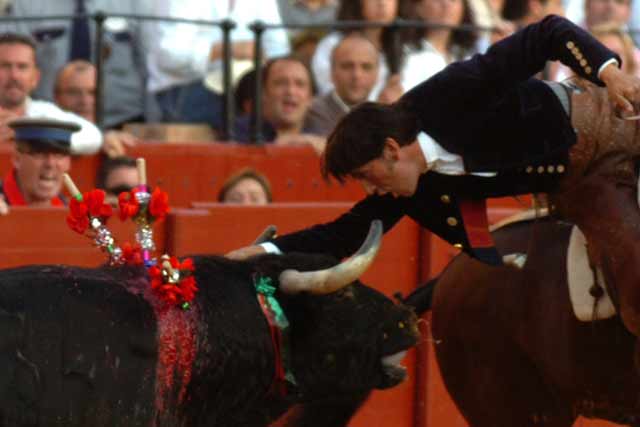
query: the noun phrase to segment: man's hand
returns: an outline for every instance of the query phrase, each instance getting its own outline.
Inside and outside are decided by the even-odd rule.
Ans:
[[[640,78],[626,73],[619,69],[617,64],[610,64],[602,70],[599,77],[606,85],[608,92],[610,101],[623,113],[623,117],[637,114],[634,105],[640,104]]]
[[[126,149],[134,146],[139,142],[138,138],[133,135],[126,132],[111,130],[104,133],[104,141],[102,149],[107,156],[111,158],[126,155]]]
[[[244,260],[253,256],[262,254],[267,252],[262,246],[258,245],[251,245],[253,246],[248,246],[234,250],[226,254],[225,257],[235,260]]]

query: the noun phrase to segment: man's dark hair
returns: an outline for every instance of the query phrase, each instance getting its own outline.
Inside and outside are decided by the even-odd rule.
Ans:
[[[316,84],[315,86],[313,75],[308,65],[300,58],[294,55],[288,55],[284,56],[274,57],[267,61],[264,65],[261,70],[261,76],[263,87],[266,86],[267,81],[271,70],[274,65],[278,62],[283,61],[287,61],[296,62],[302,65],[306,71],[310,82],[312,94],[316,94]]]
[[[252,69],[241,77],[234,90],[234,100],[236,112],[237,115],[250,114],[253,107],[253,101],[255,98],[254,93],[256,74],[255,69]]]
[[[10,32],[6,32],[4,33],[0,33],[0,45],[9,44],[20,44],[25,45],[33,49],[34,53],[35,53],[37,46],[35,41],[31,36]]]
[[[366,102],[356,107],[341,119],[328,138],[322,162],[322,173],[326,180],[332,176],[342,183],[356,169],[378,157],[382,154],[386,138],[393,138],[401,147],[414,142],[419,131],[418,121],[415,115],[398,103],[390,105],[372,102]]]
[[[530,12],[529,5],[527,0],[505,0],[502,10],[501,16],[505,19],[511,21],[517,21],[521,20],[527,16]],[[546,5],[549,0],[540,0],[541,5]]]
[[[126,156],[118,156],[120,157],[109,158],[105,158],[102,162],[98,170],[96,178],[96,188],[101,189],[106,189],[106,182],[108,177],[111,172],[121,167],[130,167],[137,168],[136,159]]]

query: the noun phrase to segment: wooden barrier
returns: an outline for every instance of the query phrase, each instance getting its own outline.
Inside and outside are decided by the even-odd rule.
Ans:
[[[33,264],[68,264],[89,267],[97,266],[104,263],[107,258],[100,250],[92,246],[92,240],[76,233],[67,226],[65,219],[68,213],[67,208],[46,208],[12,207],[11,212],[6,216],[0,217],[0,268],[5,268]],[[135,226],[131,221],[123,222],[116,218],[112,218],[108,224],[114,236],[119,242],[134,241]],[[154,228],[159,252],[164,251],[165,229],[163,226]]]
[[[157,224],[154,229],[159,252],[165,251],[174,255],[183,255],[197,253],[221,253],[251,243],[267,224],[277,224],[283,233],[304,227],[312,223],[330,220],[350,206],[344,203],[324,205],[312,204],[270,205],[262,207],[254,207],[223,205],[212,205],[207,209],[174,209],[165,222]],[[93,248],[89,239],[70,230],[65,221],[67,210],[60,208],[14,208],[9,215],[0,218],[0,234],[4,237],[0,242],[0,267],[4,268],[27,264],[62,263],[86,266],[97,266],[107,259],[97,248]],[[385,236],[381,250],[373,266],[363,277],[363,281],[389,295],[399,291],[406,293],[412,290],[418,278],[419,227],[409,220],[404,220]],[[409,373],[409,379],[399,386],[385,391],[376,391],[350,424],[351,427],[381,427],[391,425],[402,427],[414,427],[416,383],[415,366],[416,362],[415,351],[410,351],[405,360]],[[134,224],[130,221],[123,223],[113,217],[109,223],[109,227],[118,241],[133,240]]]
[[[192,201],[216,201],[218,192],[227,177],[242,168],[251,167],[263,173],[271,182],[275,202],[317,202],[352,201],[361,198],[365,193],[355,181],[342,186],[337,183],[327,184],[320,175],[320,157],[309,147],[304,146],[292,147],[267,145],[257,146],[217,143],[204,144],[174,144],[142,143],[130,150],[129,154],[134,157],[142,157],[146,159],[149,185],[157,185],[169,193],[172,206],[188,207]],[[102,158],[97,155],[73,158],[70,173],[81,190],[87,190],[95,187],[95,178]],[[11,167],[11,148],[5,145],[0,147],[0,179],[4,176]]]
[[[251,207],[211,204],[200,204],[208,209],[177,210],[170,216],[168,228],[172,230],[168,235],[167,247],[178,255],[192,253],[222,253],[249,244],[270,224],[276,225],[281,233],[287,233],[313,224],[331,220],[348,208],[351,204],[274,204],[261,207]],[[384,237],[381,249],[372,267],[362,276],[363,281],[390,296],[399,290],[405,294],[413,289],[417,281],[419,269],[417,256],[419,228],[414,222],[405,219]],[[416,382],[415,371],[415,352],[411,351],[404,362],[409,369],[409,379],[399,386],[390,390],[374,392],[372,397],[349,424],[352,427],[414,426]]]

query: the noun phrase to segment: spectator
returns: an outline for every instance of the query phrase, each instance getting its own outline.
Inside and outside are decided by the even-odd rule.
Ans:
[[[453,26],[468,25],[473,23],[472,13],[467,0],[413,0],[416,15],[420,19],[427,22],[446,25],[446,27],[419,29],[412,30],[409,51],[402,73],[402,86],[405,91],[409,90],[441,70],[451,62],[463,59],[473,53],[476,46],[477,36],[475,32],[456,29],[452,29]]]
[[[622,61],[621,69],[627,73],[634,75],[640,76],[638,60],[635,54],[637,50],[629,34],[619,25],[615,23],[606,23],[594,26],[591,31],[594,36],[604,45],[616,53],[621,57]]]
[[[223,99],[221,94],[210,91],[203,83],[206,73],[210,74],[207,79],[212,87],[222,87],[218,83],[222,76],[222,31],[210,25],[196,25],[188,23],[173,23],[159,22],[154,25],[152,37],[153,42],[149,54],[149,89],[157,98],[164,122],[208,123],[219,130],[222,126]],[[278,12],[276,0],[260,0],[259,5],[253,0],[202,1],[198,0],[157,0],[155,8],[156,15],[198,20],[220,20],[229,18],[238,25],[231,33],[234,64],[231,69],[246,68],[246,64],[252,60],[254,52],[253,35],[247,25],[257,20],[272,24],[280,24],[281,20]],[[267,58],[287,54],[290,49],[285,29],[266,31],[263,36],[263,50]]]
[[[566,7],[566,15],[568,19],[590,30],[594,26],[605,23],[611,22],[616,23],[625,27],[630,24],[632,17],[632,7],[631,0],[568,0]],[[639,18],[634,16],[633,19]]]
[[[312,59],[319,43],[326,34],[326,30],[313,28],[302,31],[297,34],[291,39],[292,55],[300,59],[309,67],[311,66]]]
[[[263,88],[262,100],[263,114],[263,123],[262,134],[265,141],[280,145],[311,145],[317,152],[321,152],[324,147],[325,139],[316,134],[315,130],[305,126],[305,118],[313,97],[313,90],[310,72],[301,61],[292,57],[275,58],[268,62],[262,70]],[[236,121],[235,136],[238,141],[246,143],[250,141],[250,115],[240,116]]]
[[[631,15],[628,24],[629,28],[633,31],[632,36],[634,40],[636,46],[640,46],[640,1],[638,0],[631,3]]]
[[[612,22],[625,27],[628,25],[631,13],[631,0],[585,0],[585,21],[587,29],[591,30],[596,25]]]
[[[564,15],[564,9],[562,4],[562,0],[505,0],[503,11],[503,17],[508,20],[516,23],[517,27],[521,28],[538,21],[550,14],[560,15]]]
[[[40,119],[21,118],[12,121],[9,125],[15,133],[15,150],[13,158],[13,167],[2,182],[0,192],[0,213],[5,214],[9,211],[7,206],[62,206],[66,204],[66,200],[61,194],[64,173],[69,171],[71,164],[70,150],[72,133],[77,131],[81,128],[74,123]]]
[[[244,74],[239,80],[234,89],[234,101],[237,115],[249,115],[253,110],[253,104],[255,87],[256,71],[257,70],[254,69]]]
[[[631,0],[585,0],[584,7],[585,14],[583,23],[590,32],[600,25],[617,25],[624,31],[628,31],[628,25],[631,15]],[[555,77],[556,80],[564,80],[573,74],[566,66],[561,66]],[[640,49],[633,47],[633,57],[635,63],[640,63]],[[640,77],[640,71],[636,67],[635,75]]]
[[[397,52],[393,37],[393,33],[390,28],[372,27],[361,31],[376,47],[381,54],[379,75],[377,83],[370,95],[371,100],[379,99],[382,95],[382,101],[391,101],[399,96],[398,91],[402,92],[399,76],[393,75],[399,71],[401,62],[401,52]],[[410,0],[353,0],[341,2],[338,10],[337,21],[350,21],[354,20],[381,23],[389,23],[398,18],[408,18],[412,17]],[[312,60],[312,71],[320,94],[326,94],[334,88],[330,76],[331,72],[330,59],[331,53],[342,37],[352,31],[337,31],[329,34],[320,41]],[[391,93],[384,93],[385,89]]]
[[[309,24],[314,24],[318,25],[325,24],[329,24],[333,22],[335,18],[338,0],[277,0],[280,14],[284,24],[302,25]],[[302,29],[288,29],[289,36],[293,37],[301,33]]]
[[[272,195],[270,183],[266,177],[258,172],[250,168],[245,168],[235,173],[226,180],[218,194],[218,202],[223,203],[230,203],[246,205],[264,205],[272,202]]]
[[[108,94],[104,99],[104,120],[103,124],[105,128],[117,128],[127,122],[144,120],[147,107],[145,85],[146,73],[145,44],[144,21],[114,17],[108,17],[104,22],[104,45],[102,51],[104,70],[104,86]],[[93,61],[97,58],[93,43],[96,34],[93,20],[88,18],[69,20],[31,20],[1,24],[6,30],[31,35],[37,42],[37,59],[43,76],[33,96],[52,101],[56,73],[63,65],[72,60],[79,59]],[[31,0],[27,1],[14,1],[9,17],[70,15],[85,13],[92,14],[100,11],[109,14],[150,14],[150,0],[131,1],[127,0]]]
[[[379,57],[377,49],[368,39],[356,32],[343,38],[333,50],[331,58],[331,75],[334,88],[330,93],[315,98],[307,115],[307,125],[321,134],[326,136],[331,132],[338,121],[353,107],[367,100],[370,93],[376,83],[379,70]]]
[[[83,117],[93,123],[96,121],[95,110],[96,78],[96,70],[92,63],[82,60],[76,60],[67,64],[58,72],[54,87],[54,99],[59,107]],[[126,148],[136,145],[138,141],[136,137],[126,132],[115,130],[107,130],[104,135],[103,151],[110,157],[125,155]]]
[[[73,134],[71,138],[71,148],[72,154],[90,154],[98,151],[102,143],[102,135],[96,126],[76,114],[65,112],[51,102],[38,100],[32,100],[29,96],[38,83],[40,74],[36,64],[36,54],[35,43],[30,37],[12,33],[0,34],[0,140],[7,141],[13,139],[13,130],[9,128],[8,123],[12,120],[20,117],[45,118],[72,122],[81,126],[80,131]]]
[[[140,179],[135,159],[125,156],[118,156],[120,157],[107,158],[102,162],[96,178],[96,188],[103,189],[106,194],[105,200],[115,206],[118,202],[118,195],[123,192],[128,192],[140,184]]]

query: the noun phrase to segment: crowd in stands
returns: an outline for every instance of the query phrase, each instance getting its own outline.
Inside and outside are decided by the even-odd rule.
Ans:
[[[549,14],[562,14],[586,28],[623,58],[624,71],[640,75],[640,32],[628,30],[640,27],[640,0],[259,0],[221,0],[206,2],[198,0],[56,0],[1,0],[0,14],[17,19],[0,22],[0,140],[8,144],[15,142],[11,121],[24,117],[53,119],[76,123],[81,128],[72,137],[69,155],[99,154],[106,159],[97,175],[97,184],[113,196],[136,185],[135,163],[125,155],[130,148],[146,142],[126,129],[128,124],[196,124],[210,128],[213,135],[222,135],[224,113],[223,32],[215,25],[194,24],[185,20],[232,20],[236,26],[231,32],[231,81],[235,105],[232,138],[223,143],[253,144],[252,125],[256,111],[262,115],[260,134],[265,144],[310,146],[321,154],[326,138],[340,119],[353,107],[368,100],[390,103],[449,64],[483,51],[502,37]],[[58,174],[69,169],[66,155],[39,154],[17,143],[13,171],[0,171],[3,176],[15,175],[18,187],[26,193],[32,179],[36,189],[48,187]],[[266,203],[272,200],[267,177],[253,170],[242,170],[231,177],[218,197],[219,201]],[[569,68],[551,63],[541,77],[555,81],[572,78]],[[96,49],[96,24],[90,15],[100,11],[106,13],[102,48]],[[256,46],[250,25],[256,21],[275,25],[264,30],[261,46]],[[73,19],[19,20],[27,16],[75,15]],[[126,18],[126,13],[171,18],[176,20]],[[389,25],[399,19],[426,24],[415,27]],[[102,62],[102,98],[99,103],[97,63]],[[352,28],[332,26],[359,21],[372,26]],[[253,69],[257,48],[264,60],[259,69]],[[256,78],[261,81],[262,95],[255,97]],[[47,197],[58,197],[60,186],[46,193]],[[0,199],[0,213],[6,211],[6,199]],[[33,172],[19,176],[25,168]]]

